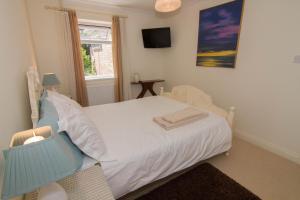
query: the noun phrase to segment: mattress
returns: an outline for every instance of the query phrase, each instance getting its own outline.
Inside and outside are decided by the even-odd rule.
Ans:
[[[154,181],[160,179],[191,166],[202,160],[206,159],[229,150],[231,147],[231,140],[232,134],[229,126],[225,119],[212,113],[206,118],[178,128],[167,131],[162,128],[153,122],[153,117],[160,116],[180,110],[189,105],[164,97],[158,96],[150,97],[111,104],[87,107],[84,111],[96,125],[104,140],[111,161],[101,162],[102,168],[109,185],[115,198],[118,198],[145,185]]]

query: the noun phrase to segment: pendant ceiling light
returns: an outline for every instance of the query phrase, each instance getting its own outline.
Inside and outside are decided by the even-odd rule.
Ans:
[[[176,10],[180,8],[182,3],[181,0],[155,0],[155,10],[159,12],[171,12]]]

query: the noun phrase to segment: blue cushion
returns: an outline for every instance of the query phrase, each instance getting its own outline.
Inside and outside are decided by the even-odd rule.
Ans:
[[[40,118],[38,122],[37,127],[50,126],[51,126],[52,129],[54,133],[57,133],[59,127],[58,126],[59,117],[56,109],[54,105],[46,98],[48,96],[44,93],[40,101]]]
[[[48,95],[47,90],[44,90],[40,98],[40,102],[44,100],[44,99],[48,97]]]

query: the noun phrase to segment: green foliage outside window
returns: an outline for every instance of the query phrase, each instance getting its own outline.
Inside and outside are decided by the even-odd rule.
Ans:
[[[89,47],[90,49],[89,45],[87,45],[83,44],[81,48],[81,52],[83,60],[84,66],[84,70],[85,76],[97,75],[96,72],[96,70],[94,66],[93,65],[90,54],[89,53]]]

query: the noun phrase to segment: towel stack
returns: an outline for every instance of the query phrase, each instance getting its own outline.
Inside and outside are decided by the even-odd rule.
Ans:
[[[154,117],[153,120],[155,122],[163,128],[167,130],[168,130],[182,126],[193,122],[204,118],[208,116],[208,113],[206,112],[201,111],[193,107],[188,107],[184,109],[164,116],[158,117]]]

